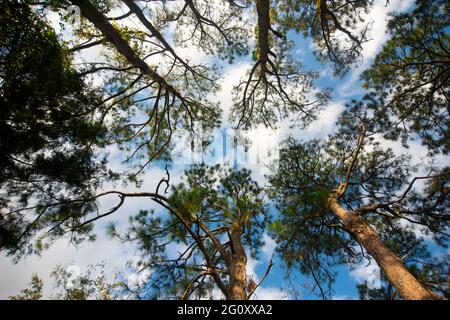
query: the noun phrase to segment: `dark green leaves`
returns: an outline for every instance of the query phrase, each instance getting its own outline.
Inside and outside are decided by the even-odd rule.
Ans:
[[[0,185],[2,189],[0,194],[1,228],[5,231],[0,238],[0,247],[12,253],[22,249],[26,241],[37,229],[62,223],[62,219],[78,219],[87,210],[81,210],[64,201],[67,197],[88,195],[99,186],[102,180],[108,177],[105,166],[106,161],[96,156],[97,148],[103,145],[105,130],[101,124],[94,120],[95,112],[100,100],[98,93],[84,85],[83,80],[71,66],[71,60],[65,48],[61,46],[55,32],[45,21],[22,2],[10,1],[3,1],[1,5],[0,28],[1,49],[0,54],[0,130],[2,134],[0,140]],[[61,211],[42,209],[57,201],[66,203],[58,207]],[[36,214],[25,218],[25,214],[34,211],[25,209],[32,204]]]
[[[448,14],[448,3],[444,1],[417,1],[417,7],[413,12],[394,16],[389,22],[388,27],[391,37],[375,60],[373,66],[362,75],[366,88],[374,90],[376,96],[379,101],[374,109],[375,117],[387,120],[383,125],[387,137],[398,139],[400,136],[406,144],[406,138],[418,136],[425,145],[433,152],[441,152],[448,153],[449,145],[449,85],[450,69],[449,65],[450,53],[450,40],[448,32],[450,21]]]

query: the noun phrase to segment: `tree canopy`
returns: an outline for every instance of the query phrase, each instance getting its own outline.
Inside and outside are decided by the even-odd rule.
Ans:
[[[393,251],[399,256],[408,253],[396,248],[401,239],[410,246],[409,251],[424,240],[417,239],[412,229],[416,224],[424,232],[431,235],[437,243],[447,247],[448,237],[447,231],[448,217],[448,168],[438,169],[432,167],[424,168],[427,172],[423,175],[416,173],[420,168],[410,166],[408,156],[395,154],[392,149],[384,148],[375,140],[370,121],[365,118],[366,113],[362,104],[356,103],[341,115],[336,133],[323,142],[316,140],[305,142],[288,139],[280,154],[280,160],[270,180],[273,189],[272,194],[281,213],[280,220],[274,222],[272,228],[280,243],[280,251],[289,266],[299,266],[302,271],[312,275],[322,296],[330,295],[329,289],[334,279],[331,266],[342,263],[354,263],[365,257],[366,251],[376,260],[383,270],[382,262],[378,261],[370,240],[370,232],[375,231],[385,244],[393,246]],[[414,186],[421,181],[425,184],[421,193]],[[368,225],[372,227],[372,231],[364,230]]]
[[[108,175],[104,160],[97,154],[97,150],[104,145],[105,127],[94,118],[101,99],[97,91],[88,88],[80,74],[73,67],[68,49],[61,45],[53,29],[26,5],[15,1],[4,1],[1,5],[2,14],[0,19],[2,48],[0,56],[1,63],[0,98],[1,103],[0,178],[1,191],[0,196],[0,246],[12,252],[22,249],[35,229],[56,221],[75,219],[83,208],[67,206],[55,217],[45,214],[42,207],[45,203],[60,202],[75,196],[92,196],[101,183]],[[15,209],[25,208],[38,201],[37,212],[39,219],[26,224],[25,214]]]
[[[180,299],[205,298],[212,297],[214,290],[219,290],[222,296],[228,299],[248,299],[254,292],[256,284],[246,273],[247,256],[244,247],[251,248],[250,254],[255,257],[263,244],[261,240],[268,218],[267,205],[263,197],[263,190],[251,179],[249,171],[244,169],[239,171],[202,165],[197,165],[185,172],[184,182],[174,186],[169,199],[155,200],[170,210],[169,216],[161,216],[152,211],[141,211],[130,219],[130,228],[124,233],[119,232],[114,225],[110,226],[109,234],[125,242],[138,242],[140,255],[139,270],[153,270],[150,278],[141,289],[140,295],[155,296],[162,298],[172,297]],[[169,248],[175,243],[181,248],[177,254],[170,253]]]
[[[448,153],[449,144],[448,128],[449,122],[449,85],[448,80],[450,73],[449,62],[449,40],[448,28],[450,21],[448,15],[448,3],[444,1],[417,1],[416,7],[413,12],[394,15],[387,25],[391,36],[376,58],[372,66],[363,73],[364,86],[374,92],[378,102],[373,105],[375,115],[386,132],[386,136],[394,139],[401,137],[405,143],[410,135],[417,135],[432,152],[441,152]]]
[[[389,15],[387,25],[387,40],[363,73],[357,74],[362,63],[368,62],[364,47],[371,41],[371,15],[378,1],[315,0],[218,0],[142,1],[54,0],[5,0],[0,5],[0,250],[16,260],[40,252],[65,236],[74,245],[96,240],[94,226],[98,221],[116,218],[134,197],[148,199],[153,206],[129,213],[128,226],[109,224],[110,237],[133,247],[139,256],[137,271],[150,273],[136,291],[123,282],[109,283],[106,275],[84,274],[77,286],[66,286],[70,274],[60,265],[53,274],[58,299],[112,299],[119,296],[142,299],[199,299],[203,298],[252,299],[273,268],[274,261],[267,259],[263,275],[251,274],[250,259],[260,259],[265,237],[272,237],[276,244],[275,258],[288,275],[298,273],[314,282],[312,293],[323,299],[332,298],[339,267],[355,268],[363,262],[374,263],[381,269],[380,286],[373,289],[367,281],[357,285],[361,299],[448,299],[448,246],[449,199],[448,137],[449,109],[449,22],[447,1],[416,0],[415,7]],[[240,137],[259,127],[265,129],[286,128],[276,149],[280,157],[269,166],[270,174],[257,178],[250,169],[240,165],[198,163],[182,166],[173,161],[176,135],[180,130],[189,143],[181,147],[195,152],[194,140],[200,140],[200,152],[216,142],[215,135],[228,127],[237,130],[233,141],[236,153]],[[333,118],[332,132],[311,137],[305,132],[312,123],[319,123],[331,104],[343,102],[345,108]],[[331,89],[334,81],[350,82],[359,77],[363,92],[352,99]],[[35,274],[29,287],[11,299],[42,299],[43,281]],[[229,93],[221,87],[231,65],[236,65],[243,76],[234,80]],[[418,140],[427,153],[419,162],[407,149],[418,150]],[[318,82],[325,72],[319,68],[335,71],[325,85]],[[165,169],[165,177],[154,174],[154,168]],[[152,190],[140,188],[150,182],[157,187]],[[115,197],[116,201],[108,210],[103,206]]]

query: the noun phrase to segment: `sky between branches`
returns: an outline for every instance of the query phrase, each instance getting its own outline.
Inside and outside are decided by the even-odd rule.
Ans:
[[[92,243],[83,243],[77,248],[68,244],[67,239],[60,239],[48,250],[43,252],[41,257],[33,256],[28,257],[16,264],[4,255],[0,255],[0,299],[4,299],[11,295],[16,294],[29,283],[32,273],[37,273],[45,282],[44,297],[48,297],[52,289],[49,275],[58,263],[78,265],[85,272],[87,265],[105,261],[107,273],[112,276],[115,272],[124,269],[127,260],[134,256],[136,250],[129,244],[124,245],[106,236],[106,225],[113,220],[119,227],[126,227],[128,217],[137,213],[141,209],[153,209],[161,211],[158,205],[147,199],[131,199],[127,204],[112,216],[100,221],[94,226],[99,239]],[[312,54],[313,45],[311,39],[305,39],[291,31],[287,36],[295,42],[294,57],[301,60],[307,69],[319,72],[320,76],[316,84],[319,90],[329,87],[333,88],[332,101],[320,114],[318,119],[305,130],[289,129],[288,120],[280,124],[280,138],[290,133],[303,139],[323,138],[334,130],[334,123],[346,102],[353,98],[361,97],[364,93],[359,78],[361,72],[369,66],[388,38],[386,31],[388,14],[392,12],[402,12],[412,9],[414,0],[391,0],[386,7],[386,0],[377,0],[365,20],[371,22],[369,41],[363,44],[363,59],[361,64],[352,67],[349,73],[343,78],[334,77],[331,68],[320,64]],[[192,62],[217,63],[222,70],[221,91],[215,95],[210,97],[212,101],[220,101],[225,120],[232,105],[232,88],[244,75],[252,63],[250,56],[239,58],[232,64],[219,60],[200,51],[191,45],[186,48],[177,47],[171,42],[179,56]],[[362,265],[353,270],[339,266],[339,274],[335,287],[335,298],[357,298],[356,283],[368,279],[373,279],[379,267],[373,262],[370,266]],[[283,278],[283,273],[278,260],[270,274],[256,293],[257,299],[276,299],[293,298],[282,289],[288,285]],[[248,274],[254,274],[257,279],[261,277],[273,252],[275,243],[269,236],[265,235],[265,244],[258,260],[249,258]],[[141,190],[155,190],[157,183],[164,175],[163,164],[154,162],[145,173]],[[414,162],[422,162],[428,151],[418,142],[413,142],[408,151],[413,157]],[[94,47],[76,55],[75,62],[97,57],[100,53],[101,47]],[[253,170],[254,178],[263,186],[266,182],[263,175],[265,163],[247,166]],[[300,299],[314,298],[308,290],[308,279],[298,276],[297,280],[305,286],[300,286]],[[57,14],[48,13],[46,17],[63,39],[68,35],[60,29]],[[182,164],[171,167],[171,183],[176,184],[185,168]],[[109,151],[113,166],[121,167],[121,152],[112,147]],[[269,130],[261,127],[251,131],[249,137],[254,140],[269,134]],[[135,274],[132,267],[127,269],[126,273],[131,281],[144,281],[147,274]],[[114,205],[115,197],[101,199],[100,210],[106,211]],[[398,152],[404,151],[400,142],[384,141],[385,146],[390,146]],[[140,23],[134,18],[129,18],[126,23],[134,27]],[[215,134],[219,135],[229,124],[224,122],[221,129],[216,130]],[[166,38],[171,39],[173,30],[170,26]],[[93,78],[94,83],[101,85],[101,78]],[[130,184],[124,191],[136,190]],[[182,248],[172,247],[174,254]],[[446,159],[442,157],[437,160],[444,164]],[[118,10],[117,15],[125,13]]]

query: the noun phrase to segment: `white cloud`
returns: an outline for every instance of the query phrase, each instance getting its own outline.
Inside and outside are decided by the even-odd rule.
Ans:
[[[304,49],[300,48],[298,48],[297,50],[296,48],[295,54],[299,56],[304,56],[306,53]]]
[[[273,254],[276,246],[276,242],[266,233],[264,233],[263,238],[264,244],[261,250],[264,256],[257,260],[248,255],[247,268],[247,276],[250,277],[257,283],[261,282],[261,277],[257,274],[256,269],[259,266],[263,266],[263,273],[265,273],[269,264]],[[265,286],[264,284],[268,282],[270,278],[274,271],[273,267],[264,281],[257,289],[251,299],[258,300],[281,300],[290,299],[290,295],[284,290],[282,288],[281,283],[279,286],[275,287],[271,285]]]
[[[325,138],[327,135],[332,133],[335,127],[335,123],[341,113],[344,109],[344,101],[337,101],[331,103],[319,112],[318,119],[310,123],[306,129],[300,129],[297,127],[292,128],[287,121],[282,124],[280,131],[280,142],[284,139],[289,136],[291,136],[297,139],[308,140],[316,138]]]
[[[263,238],[264,244],[261,250],[264,256],[263,257],[265,261],[270,261],[271,258],[275,251],[276,245],[276,244],[275,240],[270,237],[267,233],[264,233]]]
[[[131,270],[125,273],[124,276],[127,280],[127,287],[132,291],[136,291],[146,285],[147,282],[151,275],[152,271],[148,268],[142,268],[138,263],[143,259],[139,255],[135,255],[129,262],[130,264],[129,266]]]
[[[391,0],[387,6],[386,4],[386,0],[377,0],[368,14],[364,15],[364,23],[359,26],[360,30],[369,22],[371,25],[368,36],[370,40],[362,45],[363,49],[362,53],[363,59],[361,65],[353,69],[347,81],[337,89],[341,97],[341,98],[359,93],[362,93],[362,89],[357,82],[362,72],[369,67],[373,60],[389,37],[387,33],[387,25],[389,14],[396,12],[400,13],[406,11],[415,2],[412,0]]]
[[[128,224],[128,216],[136,214],[142,209],[146,210],[155,209],[157,213],[163,211],[160,206],[147,198],[130,198],[125,201],[124,206],[112,215],[101,220],[96,224],[94,230],[98,237],[95,242],[83,243],[77,247],[69,244],[67,238],[63,238],[57,241],[39,257],[34,255],[25,258],[15,265],[10,259],[1,253],[0,258],[0,299],[6,299],[11,295],[15,295],[23,288],[27,287],[33,273],[37,273],[44,281],[44,297],[48,297],[52,290],[52,282],[49,275],[58,264],[69,265],[76,265],[81,268],[81,272],[85,272],[89,264],[95,264],[102,261],[106,261],[105,272],[112,277],[118,271],[124,268],[128,259],[135,253],[134,244],[122,244],[115,240],[110,239],[106,234],[106,225],[113,220],[119,228],[126,228]],[[159,181],[165,174],[161,168],[152,167],[143,178],[143,184],[140,190],[149,191],[154,191]],[[117,204],[117,196],[109,196],[102,199],[99,204],[99,212],[105,212]],[[123,188],[119,186],[115,188],[125,192],[137,191],[135,187],[129,185]],[[180,176],[175,172],[170,181],[174,184],[178,183]],[[137,279],[142,282],[143,277],[147,276],[146,272],[139,274]],[[112,189],[112,185],[107,185],[105,189]]]
[[[27,286],[33,272],[37,272],[47,284],[45,288],[46,296],[50,291],[49,274],[58,263],[79,265],[83,272],[88,265],[105,260],[107,269],[111,273],[118,268],[123,268],[126,262],[134,253],[134,247],[130,245],[122,245],[106,237],[104,227],[107,222],[117,220],[119,227],[126,227],[128,217],[141,209],[160,208],[147,198],[137,198],[127,199],[124,207],[112,216],[99,223],[95,228],[99,236],[96,242],[83,244],[78,248],[68,246],[66,238],[59,240],[47,251],[43,253],[41,257],[32,256],[20,262],[16,265],[11,264],[10,259],[1,254],[0,259],[0,299],[18,293],[20,289]],[[373,21],[371,36],[372,40],[364,44],[363,51],[364,60],[361,66],[352,70],[348,81],[338,88],[341,94],[341,98],[355,93],[359,88],[357,82],[362,71],[368,67],[387,39],[386,29],[388,13],[395,11],[403,12],[411,6],[414,0],[391,0],[389,6],[384,7],[386,0],[377,0],[373,10],[368,14],[368,19]],[[252,65],[251,61],[238,63],[231,65],[225,65],[223,75],[221,79],[221,90],[215,95],[211,97],[211,101],[220,102],[223,113],[223,119],[227,119],[232,105],[232,96],[233,88],[245,75],[247,71]],[[339,101],[332,104],[320,113],[319,120],[315,121],[305,130],[297,131],[298,136],[303,138],[324,137],[333,130],[335,121],[344,108],[343,102]],[[253,275],[256,282],[260,280],[255,270],[260,266],[266,267],[275,248],[275,241],[266,234],[262,237],[265,243],[262,249],[263,257],[259,260],[248,257],[247,275]],[[379,276],[380,269],[373,261],[369,266],[359,265],[349,273],[359,282],[366,280],[375,284]],[[175,47],[176,52],[182,57],[189,59],[192,63],[209,62],[211,58],[191,45],[185,48]],[[256,292],[254,298],[261,299],[284,299],[289,297],[281,288],[270,285],[266,287],[263,283]],[[157,167],[152,167],[143,178],[144,182],[141,190],[153,191],[160,178],[164,176],[164,171]],[[83,50],[83,59],[87,61],[100,61],[101,47]],[[414,161],[419,163],[427,150],[418,143],[411,146]],[[113,196],[105,199],[101,202],[101,211],[113,207],[116,202],[117,198]],[[143,282],[149,275],[150,270],[140,274],[131,274],[131,280],[138,284]],[[171,172],[171,180],[172,184],[178,183],[183,166],[177,166]],[[135,27],[139,22],[135,19],[120,22],[124,25]],[[59,28],[57,15],[53,14],[50,19],[59,33]],[[264,137],[267,132],[255,130],[251,134],[256,138]],[[401,146],[396,142],[385,141],[386,145],[390,145],[396,150],[400,150]],[[175,255],[182,247],[170,247],[171,253]],[[308,48],[296,50],[296,55],[303,55]],[[128,191],[135,191],[134,186],[127,186],[121,190]],[[256,178],[262,185],[266,179],[261,175]],[[118,170],[122,167],[119,160],[113,164]],[[222,297],[221,293],[216,289],[213,297]],[[325,76],[329,73],[329,69],[324,69],[320,76]],[[347,299],[346,295],[334,297],[336,299]],[[119,150],[112,150],[112,156],[118,155]],[[99,79],[94,79],[95,84],[100,84]],[[282,126],[282,130],[288,131],[287,126]],[[169,28],[168,33],[172,34],[174,30]],[[77,62],[81,61],[81,57],[77,56]],[[314,46],[311,40],[310,49]],[[126,12],[117,12],[121,14]]]
[[[279,288],[275,287],[261,287],[256,290],[256,291],[254,295],[254,299],[259,300],[285,300],[289,299],[289,295],[283,290]]]
[[[210,97],[213,102],[219,102],[223,113],[223,118],[226,123],[227,118],[228,120],[229,113],[233,104],[232,93],[233,93],[233,89],[246,74],[247,70],[251,67],[251,63],[247,62],[241,62],[230,65],[225,69],[220,81],[221,90],[215,95]]]
[[[251,299],[256,300],[283,300],[290,299],[289,294],[282,289],[280,283],[280,287],[269,286],[265,286],[263,282],[256,290],[254,294]],[[269,244],[266,248],[265,251],[269,252],[269,256],[265,255],[262,260],[256,260],[248,256],[247,267],[247,275],[252,278],[255,283],[260,283],[261,279],[256,272],[256,267],[263,264],[263,262],[266,267],[271,256],[269,249],[273,244]],[[270,277],[270,272],[268,276],[265,280],[267,282]],[[264,252],[264,247],[262,251]],[[270,271],[273,272],[273,269]]]
[[[335,295],[337,296],[333,296],[332,299],[333,300],[354,300],[354,298],[351,298],[346,295]]]
[[[44,297],[49,297],[52,292],[53,283],[50,278],[50,274],[58,264],[79,266],[82,273],[86,272],[89,264],[94,264],[105,261],[105,273],[112,276],[117,270],[125,265],[126,260],[130,255],[130,249],[123,246],[111,245],[111,241],[106,237],[104,232],[100,232],[98,240],[93,243],[86,243],[76,248],[68,244],[67,239],[58,240],[51,248],[43,253],[41,257],[37,256],[31,256],[16,264],[12,264],[10,259],[1,254],[0,259],[0,268],[2,271],[0,275],[0,299],[6,299],[11,295],[17,295],[21,289],[28,287],[32,274],[35,273],[44,280]]]
[[[369,286],[372,288],[381,288],[381,271],[377,263],[372,260],[368,265],[367,261],[364,261],[360,264],[350,270],[350,274],[357,282],[361,283],[367,281]]]

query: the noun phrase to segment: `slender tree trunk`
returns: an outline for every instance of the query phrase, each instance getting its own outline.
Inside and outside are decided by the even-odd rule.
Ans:
[[[342,221],[345,229],[359,241],[359,242],[375,260],[386,275],[388,279],[397,290],[400,295],[406,300],[423,300],[440,299],[440,297],[426,289],[409,271],[400,260],[382,241],[372,228],[358,215],[342,208],[339,203],[336,194],[332,194],[328,200],[328,206],[337,217]]]
[[[247,300],[246,285],[246,269],[247,259],[246,254],[244,248],[242,244],[242,228],[239,224],[235,222],[232,227],[230,233],[230,239],[232,246],[232,254],[231,261],[229,267],[229,300]]]
[[[256,5],[257,12],[258,16],[258,40],[259,56],[259,60],[261,63],[261,67],[265,73],[266,64],[268,59],[270,49],[269,42],[269,38],[270,20],[270,0],[257,0]]]

